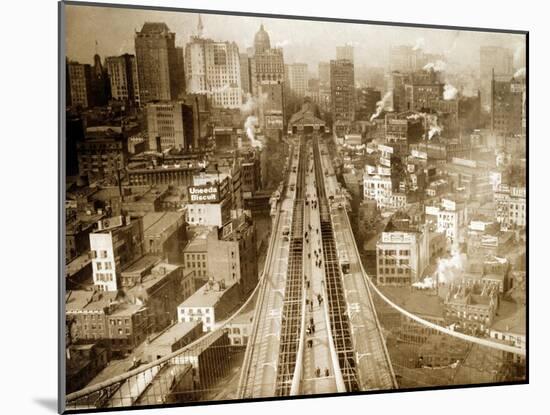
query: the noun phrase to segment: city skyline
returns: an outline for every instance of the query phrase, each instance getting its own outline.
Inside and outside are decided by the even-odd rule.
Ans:
[[[237,42],[240,53],[245,53],[247,48],[252,46],[254,35],[262,23],[271,37],[272,47],[284,48],[285,63],[307,63],[309,73],[317,73],[317,63],[336,59],[336,47],[346,45],[354,46],[355,66],[387,66],[389,50],[392,46],[406,44],[423,50],[428,53],[442,53],[449,58],[449,64],[461,68],[468,66],[477,69],[479,62],[479,48],[483,46],[499,46],[511,49],[514,57],[514,66],[517,70],[524,66],[525,51],[522,35],[505,33],[479,32],[460,30],[399,27],[369,24],[290,20],[278,18],[202,14],[203,37],[219,41]],[[165,22],[172,32],[176,33],[176,46],[184,47],[197,32],[197,14],[173,11],[138,10],[87,6],[67,8],[66,52],[68,57],[82,63],[92,63],[94,57],[88,51],[96,50],[102,57],[119,55],[125,53],[134,53],[134,35],[145,22]],[[323,39],[322,46],[318,41],[326,32],[326,25],[334,26],[331,38]]]

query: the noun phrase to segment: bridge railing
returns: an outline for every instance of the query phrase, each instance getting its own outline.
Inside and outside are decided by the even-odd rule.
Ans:
[[[495,336],[502,340],[502,333],[491,332],[479,318],[466,321],[457,319],[451,323],[446,318],[438,317],[433,319],[427,311],[424,315],[414,313],[399,305],[383,292],[385,288],[377,286],[365,271],[361,263],[362,273],[377,312],[377,323],[385,339],[386,353],[390,362],[398,388],[409,388],[511,382],[523,382],[526,378],[526,349],[510,342],[496,341]],[[441,303],[437,297],[439,293],[435,290],[430,293],[434,298],[428,299],[441,309]],[[352,227],[346,211],[345,215],[348,226]],[[423,310],[428,304],[421,304],[419,309]],[[405,297],[410,297],[410,293],[403,293]],[[390,292],[395,289],[385,289]]]
[[[217,327],[181,349],[166,355],[161,358],[128,371],[122,374],[83,388],[66,396],[66,409],[71,410],[129,406],[200,400],[219,392],[219,388],[213,388],[211,384],[213,379],[218,379],[227,372],[227,360],[231,358],[231,348],[226,332],[235,318],[241,315],[243,311],[255,303],[264,280],[265,270],[268,264],[275,235],[272,234],[265,265],[258,283],[249,297],[233,314]],[[191,387],[187,385],[184,391],[178,391],[178,383],[184,382],[178,376],[168,377],[161,379],[156,378],[157,374],[165,367],[175,367],[181,365],[191,365],[191,375],[185,373],[192,378]],[[277,209],[272,232],[275,233],[281,210]],[[144,404],[142,396],[146,392],[149,396]],[[179,373],[180,369],[169,372]]]

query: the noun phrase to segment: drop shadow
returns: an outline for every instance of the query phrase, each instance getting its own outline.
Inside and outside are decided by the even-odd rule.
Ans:
[[[53,413],[57,413],[58,408],[57,405],[57,399],[53,398],[34,398],[34,402],[43,407],[53,412]]]

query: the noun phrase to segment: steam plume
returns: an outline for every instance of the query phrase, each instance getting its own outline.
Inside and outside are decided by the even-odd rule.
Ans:
[[[451,258],[440,258],[438,261],[436,273],[439,282],[449,283],[463,272],[465,264],[465,256],[459,252],[457,247],[453,247],[451,253]]]
[[[427,115],[426,118],[429,126],[428,139],[431,140],[435,134],[439,134],[443,131],[442,127],[438,125],[438,119],[436,115]]]
[[[424,70],[428,70],[432,69],[436,72],[440,72],[445,71],[446,67],[446,63],[445,62],[441,60],[437,60],[434,64],[434,62],[431,62],[427,64],[423,67]]]
[[[416,39],[416,42],[413,48],[414,51],[418,50],[423,48],[425,44],[425,39],[421,37]]]
[[[249,139],[252,146],[258,148],[262,149],[263,147],[263,143],[255,138],[254,129],[255,126],[258,125],[258,120],[256,116],[250,115],[249,115],[246,120],[244,126],[247,135]]]
[[[392,98],[393,90],[391,90],[386,93],[382,99],[376,103],[376,112],[371,116],[370,120],[371,122],[377,117],[378,117],[383,110],[389,110],[389,111],[393,110],[393,109],[390,103],[390,99]]]
[[[526,73],[526,68],[524,67],[522,67],[515,72],[514,77],[514,78],[518,78],[525,77]]]
[[[458,91],[453,85],[449,84],[445,84],[444,88],[444,92],[443,94],[444,100],[451,100],[456,98]]]

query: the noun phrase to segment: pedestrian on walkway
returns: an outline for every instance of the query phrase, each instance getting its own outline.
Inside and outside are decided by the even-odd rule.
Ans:
[[[309,290],[310,286],[310,281],[306,281],[306,286]]]
[[[306,330],[306,334],[309,336],[311,333],[311,329],[309,325],[308,326]]]
[[[321,372],[320,368],[317,367],[316,370],[316,377],[320,377]]]
[[[311,333],[314,334],[315,334],[315,324],[312,324],[311,327]]]

